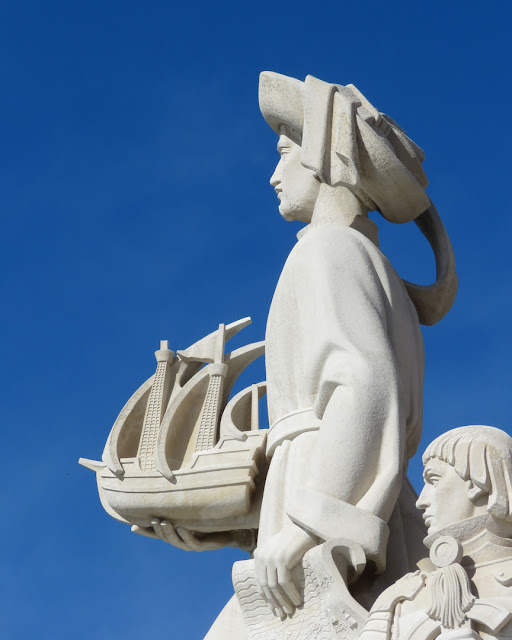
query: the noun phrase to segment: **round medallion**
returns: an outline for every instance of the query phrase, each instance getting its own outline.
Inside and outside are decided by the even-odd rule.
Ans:
[[[433,543],[430,549],[430,558],[434,565],[439,568],[460,562],[463,554],[461,545],[458,540],[450,536],[441,536]]]

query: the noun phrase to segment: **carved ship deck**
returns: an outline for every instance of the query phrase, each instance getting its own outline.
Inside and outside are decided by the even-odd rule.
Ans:
[[[155,518],[170,520],[176,525],[202,532],[257,528],[260,493],[257,482],[265,471],[265,443],[267,430],[259,430],[258,402],[265,391],[265,383],[259,383],[243,390],[228,402],[233,385],[243,370],[264,352],[264,342],[249,344],[228,354],[224,353],[225,342],[252,321],[249,317],[226,326],[221,324],[218,329],[187,349],[176,354],[169,350],[167,341],[162,341],[160,349],[155,352],[157,367],[155,374],[139,387],[124,406],[110,432],[101,462],[80,458],[80,464],[96,472],[100,499],[105,510],[113,517],[140,529],[149,528]]]

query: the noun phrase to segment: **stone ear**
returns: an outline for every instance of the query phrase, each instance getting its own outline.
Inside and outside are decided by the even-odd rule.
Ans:
[[[481,488],[470,480],[469,479],[468,486],[468,496],[470,500],[474,502],[475,501],[482,496],[486,494],[488,492]]]

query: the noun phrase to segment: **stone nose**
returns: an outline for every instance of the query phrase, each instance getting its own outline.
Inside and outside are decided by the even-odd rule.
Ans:
[[[281,160],[280,160],[276,167],[276,168],[270,179],[270,182],[271,186],[276,187],[280,184],[281,180]]]
[[[416,508],[423,510],[427,508],[430,504],[430,502],[428,499],[426,493],[427,495],[426,487],[424,487],[419,496],[416,502]]]

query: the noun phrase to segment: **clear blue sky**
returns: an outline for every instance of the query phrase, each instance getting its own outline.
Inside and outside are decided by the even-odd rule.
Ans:
[[[483,423],[511,430],[511,208],[508,196],[510,158],[510,28],[512,13],[509,2],[363,2],[309,3],[272,1],[244,2],[23,1],[0,3],[1,168],[3,293],[1,356],[4,465],[2,547],[1,637],[17,639],[201,638],[230,594],[230,564],[241,555],[233,551],[192,554],[137,536],[102,512],[93,475],[76,464],[79,456],[98,458],[114,418],[134,389],[154,371],[153,351],[165,337],[181,349],[222,323],[251,314],[255,324],[244,332],[248,340],[263,338],[267,311],[282,264],[295,239],[296,225],[282,221],[268,180],[277,159],[275,136],[260,116],[257,101],[258,73],[267,69],[303,78],[309,73],[328,81],[355,84],[376,106],[393,117],[425,151],[430,194],[448,227],[457,258],[461,290],[451,314],[436,327],[425,329],[426,364],[424,446],[441,431],[464,424]],[[425,283],[433,278],[433,258],[414,224],[399,227],[381,224],[381,246],[402,276]],[[420,464],[411,464],[412,482],[420,487]]]

